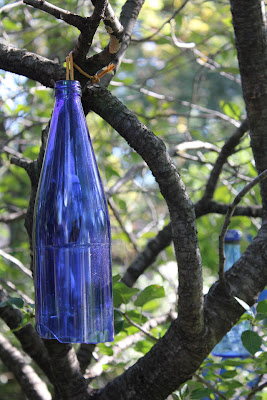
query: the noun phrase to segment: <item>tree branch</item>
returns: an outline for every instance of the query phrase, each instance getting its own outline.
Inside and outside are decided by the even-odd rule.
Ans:
[[[140,252],[130,265],[122,278],[122,282],[124,282],[127,286],[131,287],[136,281],[141,274],[154,262],[161,251],[171,244],[172,238],[172,233],[171,224],[168,224],[152,239],[148,242],[146,246],[142,252]]]
[[[0,44],[0,68],[4,70],[9,71],[21,75],[39,82],[48,87],[53,87],[55,81],[61,80],[65,78],[65,68],[59,64],[48,59],[33,53],[28,52],[25,50],[20,50],[10,45]]]
[[[222,229],[219,238],[219,279],[221,284],[225,286],[224,265],[225,260],[224,251],[224,240],[226,233],[231,221],[231,218],[233,214],[235,209],[244,196],[256,185],[262,181],[267,177],[267,170],[263,172],[257,177],[243,188],[235,198],[231,205],[228,208],[228,209]]]
[[[227,397],[221,392],[214,387],[214,385],[213,385],[204,379],[198,374],[194,374],[194,375],[198,381],[205,385],[207,387],[213,390],[213,392],[217,394],[218,396],[224,400],[227,400]]]
[[[26,209],[24,209],[10,214],[6,213],[3,213],[0,217],[0,222],[7,223],[9,223],[21,220],[25,218],[26,213]]]
[[[0,357],[5,365],[14,375],[21,387],[27,397],[32,400],[51,400],[51,395],[48,390],[46,385],[39,377],[30,365],[25,363],[25,361],[21,353],[13,346],[10,343],[5,337],[0,334]]]
[[[80,367],[74,350],[70,344],[62,344],[55,340],[44,340],[47,349],[50,357],[51,363],[55,378],[56,382],[56,386],[62,396],[63,400],[83,400],[89,397],[90,390],[86,381],[82,375],[80,371]]]
[[[172,240],[171,223],[170,223],[158,232],[156,236],[148,242],[146,246],[131,263],[127,269],[122,279],[125,284],[130,287],[134,285],[134,284],[141,274],[143,274],[146,269],[154,263],[160,252],[170,245]],[[201,200],[195,205],[196,218],[209,214],[210,213],[216,213],[224,215],[227,213],[228,208],[228,204],[222,204],[212,201],[206,203]],[[234,212],[234,216],[262,217],[262,206],[237,206]]]
[[[202,300],[202,280],[201,259],[198,246],[197,232],[196,232],[194,207],[186,191],[182,180],[162,141],[158,138],[141,123],[134,114],[130,111],[104,88],[90,88],[84,98],[90,108],[102,117],[115,129],[120,133],[132,148],[136,150],[147,163],[158,183],[162,194],[166,201],[169,209],[172,223],[172,233],[175,250],[179,266],[179,291],[180,299],[178,305],[178,311],[181,324],[185,333],[193,336],[199,334],[203,329]],[[194,279],[189,278],[193,273]],[[190,285],[187,284],[190,279]]]
[[[267,72],[266,68],[267,52],[267,46],[265,22],[263,17],[261,0],[255,0],[252,2],[249,0],[231,0],[231,7],[240,72],[241,76],[244,100],[245,100],[249,124],[251,140],[251,145],[255,159],[258,175],[267,168],[267,137],[264,133],[267,125],[267,110],[266,106],[267,98]],[[263,180],[260,184],[263,207],[267,216],[267,181]]]
[[[26,267],[25,267],[21,261],[7,253],[1,249],[0,250],[0,256],[1,256],[5,259],[12,262],[14,264],[18,266],[22,272],[31,278],[32,278],[32,272]]]
[[[81,371],[84,374],[86,370],[86,369],[90,364],[93,357],[93,353],[95,349],[96,345],[94,344],[81,344],[77,352],[77,359],[78,359]]]
[[[28,354],[45,373],[52,383],[54,382],[54,379],[47,351],[40,336],[37,333],[31,324],[28,324],[20,329],[15,331],[14,334],[20,342],[24,351]],[[17,329],[21,324],[23,319],[23,315],[19,310],[8,305],[0,308],[0,318],[8,325],[11,330]],[[9,298],[5,290],[4,290],[0,284],[0,302],[7,300]]]
[[[96,68],[100,66],[103,67],[108,64],[112,61],[116,66],[117,71],[124,56],[125,52],[129,45],[136,20],[142,7],[144,0],[127,0],[122,8],[122,11],[120,17],[120,23],[123,27],[123,31],[116,35],[115,31],[111,31],[111,39],[109,45],[102,51],[94,56],[89,58],[87,62],[87,68],[94,73],[96,72]],[[112,78],[111,76],[106,75],[103,79],[104,86],[108,86],[108,85]]]
[[[248,120],[244,120],[234,133],[225,143],[222,148],[213,168],[210,174],[205,190],[202,200],[204,202],[208,201],[212,199],[218,182],[219,177],[222,171],[223,166],[227,160],[227,159],[234,151],[236,147],[239,143],[241,138],[248,129]]]
[[[150,40],[155,36],[164,28],[166,24],[170,23],[175,17],[175,16],[181,12],[186,5],[188,1],[189,0],[185,0],[181,6],[176,10],[173,13],[170,18],[169,18],[165,21],[164,22],[154,33],[144,38],[136,40],[133,41],[137,42],[144,42]]]
[[[128,239],[129,243],[131,243],[136,253],[140,253],[139,252],[136,241],[134,237],[131,232],[128,232],[128,231],[124,225],[120,217],[119,212],[118,212],[112,199],[111,198],[108,200],[108,204],[113,213],[114,216],[122,230]]]
[[[80,63],[85,61],[87,54],[91,46],[94,36],[101,21],[104,17],[104,13],[108,3],[108,0],[98,0],[95,5],[94,11],[91,17],[86,18],[87,21],[83,29],[81,29],[81,33],[78,38],[78,40],[73,52],[74,61]]]
[[[112,187],[110,187],[106,193],[106,198],[108,199],[118,192],[123,185],[128,182],[132,180],[136,176],[137,172],[145,167],[145,163],[143,162],[142,162],[135,165],[128,170],[123,177],[119,178]]]
[[[80,31],[84,31],[86,29],[90,26],[90,18],[85,18],[58,7],[46,1],[42,0],[23,0],[23,3],[31,6],[35,8],[35,9],[39,9],[53,16],[58,19],[62,20],[68,24],[73,26],[79,29]]]

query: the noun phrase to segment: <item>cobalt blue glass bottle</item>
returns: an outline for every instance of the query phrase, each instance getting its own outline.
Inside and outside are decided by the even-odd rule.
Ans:
[[[99,343],[113,340],[113,314],[110,233],[110,222],[104,192],[81,103],[81,89],[78,81],[56,81],[55,94],[56,100],[51,122],[49,135],[35,203],[33,233],[34,268],[37,331],[44,339],[55,339],[64,343]]]
[[[236,357],[243,358],[249,357],[250,353],[246,350],[242,343],[241,338],[242,332],[249,329],[249,321],[244,321],[239,324],[234,326],[215,347],[212,352],[213,355],[228,358]],[[232,229],[234,230],[228,230],[225,237],[225,271],[229,270],[232,266],[241,256],[240,247],[241,231]]]

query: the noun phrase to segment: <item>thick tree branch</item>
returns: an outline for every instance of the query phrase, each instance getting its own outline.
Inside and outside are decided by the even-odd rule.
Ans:
[[[48,87],[53,87],[55,81],[65,79],[65,68],[59,64],[48,59],[40,56],[36,54],[28,52],[25,50],[21,50],[9,45],[0,44],[0,67],[1,69],[15,73],[37,81]]]
[[[120,22],[117,18],[109,2],[108,1],[105,11],[104,22],[107,32],[111,35],[120,40],[121,37],[123,33],[124,29],[121,23]]]
[[[8,369],[8,370],[12,372],[27,397],[32,400],[51,400],[51,395],[48,390],[46,385],[39,377],[30,365],[26,364],[26,363],[21,353],[13,346],[10,343],[5,337],[0,334],[0,358]]]
[[[152,239],[149,241],[143,251],[138,254],[138,255],[129,266],[127,270],[122,278],[122,280],[127,286],[131,287],[136,281],[139,277],[156,259],[160,252],[164,250],[168,246],[170,245],[172,238],[172,233],[171,224],[168,224]]]
[[[79,363],[77,359],[76,354],[74,350],[70,344],[62,344],[55,340],[44,340],[47,349],[50,357],[53,370],[56,382],[56,387],[64,400],[83,400],[89,396],[90,390],[86,381],[82,375],[80,369]]]
[[[82,17],[78,15],[58,7],[46,1],[40,0],[24,0],[24,3],[33,7],[41,10],[53,16],[58,19],[62,20],[71,25],[79,29],[81,33],[78,39],[77,45],[74,50],[74,56],[76,63],[80,60],[84,60],[91,46],[93,38],[101,20],[104,16],[104,12],[107,4],[107,0],[99,0],[94,3],[96,3],[94,11],[91,17]]]
[[[226,284],[224,288],[216,281],[205,298],[205,334],[197,337],[191,341],[190,337],[185,337],[180,330],[178,320],[174,321],[165,335],[148,353],[122,375],[111,382],[93,396],[93,400],[163,400],[181,384],[190,378],[213,348],[239,319],[244,310],[234,298],[235,295],[250,305],[255,303],[259,294],[267,282],[267,271],[265,267],[267,260],[267,223],[259,232],[257,237],[242,256],[226,274]]]
[[[79,63],[85,61],[87,53],[91,47],[92,42],[94,36],[101,21],[104,17],[104,13],[108,3],[108,0],[98,0],[95,5],[94,11],[91,17],[87,18],[87,22],[84,28],[80,30],[81,32],[73,52],[74,61]]]
[[[267,71],[266,67],[267,53],[267,45],[265,23],[263,16],[261,0],[231,0],[231,8],[235,33],[235,37],[244,98],[246,105],[251,138],[251,144],[255,159],[257,170],[259,174],[267,168],[267,135],[265,134],[267,123],[267,110],[266,106],[267,100]],[[267,212],[267,180],[261,181],[261,192],[263,204],[266,214]]]
[[[159,139],[142,124],[133,113],[132,113],[105,89],[90,88],[88,91],[88,97],[84,96],[87,101],[90,108],[104,118],[141,156],[147,163],[158,183],[162,194],[167,202],[170,213],[172,224],[172,235],[179,267],[179,290],[180,300],[178,304],[178,310],[180,319],[184,332],[189,335],[196,335],[203,330],[202,299],[202,280],[201,259],[199,251],[195,221],[195,216],[194,207],[186,191],[182,180],[162,141]],[[194,279],[191,278],[193,274]]]
[[[144,0],[127,0],[122,8],[122,10],[119,21],[123,28],[123,31],[120,31],[117,35],[114,30],[111,33],[111,39],[109,45],[101,52],[88,59],[87,64],[88,69],[94,73],[96,72],[96,68],[100,66],[103,67],[112,61],[116,66],[116,70],[118,69],[127,48],[128,48],[135,23],[144,2]],[[105,86],[109,86],[108,85],[111,79],[111,76],[106,75],[103,81]]]
[[[54,382],[54,379],[47,351],[40,336],[36,332],[31,324],[28,324],[20,329],[15,331],[14,334],[20,342],[24,351],[28,354],[45,373],[52,383]],[[0,308],[0,316],[3,320],[12,330],[18,328],[21,324],[23,319],[23,315],[19,310],[12,307],[8,305]],[[5,290],[0,286],[0,302],[7,300],[8,296]]]

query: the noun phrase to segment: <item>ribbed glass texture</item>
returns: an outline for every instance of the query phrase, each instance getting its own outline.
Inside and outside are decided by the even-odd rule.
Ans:
[[[249,329],[250,325],[249,321],[244,321],[239,324],[234,326],[215,347],[212,352],[213,355],[228,358],[235,358],[233,357],[245,358],[250,356],[250,354],[245,348],[242,343],[241,338],[242,332]],[[236,240],[239,231],[235,230],[229,230],[226,235],[225,246],[225,271],[229,270],[236,261],[240,258],[241,254],[239,241],[234,241],[228,240],[232,237]]]
[[[76,81],[57,81],[55,91],[56,100],[51,122],[49,136],[35,203],[33,237],[36,312],[37,331],[44,339],[55,339],[64,343],[99,343],[113,340],[113,314],[110,233],[110,224],[104,192],[80,99],[80,84]]]

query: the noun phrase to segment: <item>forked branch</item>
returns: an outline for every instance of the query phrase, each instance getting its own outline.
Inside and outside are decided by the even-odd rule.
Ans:
[[[223,285],[225,284],[224,269],[225,258],[224,251],[224,241],[226,233],[231,221],[234,212],[237,206],[246,194],[256,185],[264,180],[267,176],[267,170],[265,170],[252,181],[245,186],[239,193],[235,198],[231,205],[229,205],[228,209],[222,229],[219,238],[219,279],[221,284]]]

